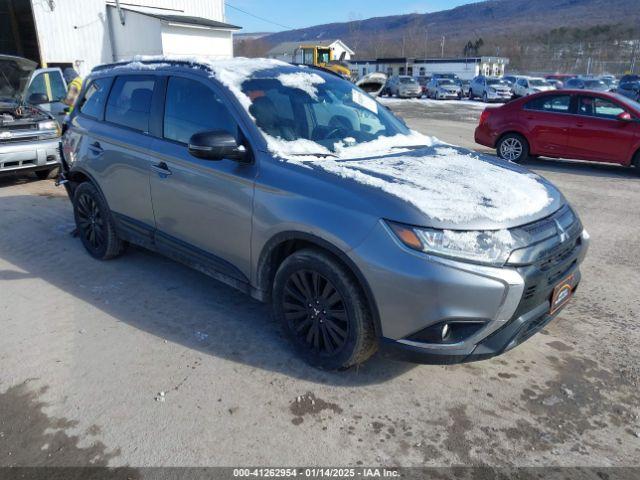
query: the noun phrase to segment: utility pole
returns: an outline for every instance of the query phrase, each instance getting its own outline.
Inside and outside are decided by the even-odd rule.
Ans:
[[[444,58],[444,53],[446,38],[443,34],[441,44],[442,51],[441,49],[441,57]]]
[[[635,69],[637,60],[637,52],[638,42],[636,39],[633,43],[632,60],[631,62],[630,73],[633,74],[635,73]]]
[[[428,57],[428,27],[426,27],[425,30],[425,59],[429,58]]]

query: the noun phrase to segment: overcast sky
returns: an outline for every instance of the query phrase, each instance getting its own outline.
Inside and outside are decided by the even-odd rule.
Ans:
[[[473,0],[430,0],[426,1],[406,0],[226,0],[227,5],[226,12],[228,22],[243,27],[242,33],[255,32],[268,32],[279,31],[294,28],[300,28],[327,23],[364,19],[373,17],[411,13],[425,13],[449,9],[464,4],[473,3]],[[232,8],[237,7],[257,17],[261,17],[269,22],[248,15]]]

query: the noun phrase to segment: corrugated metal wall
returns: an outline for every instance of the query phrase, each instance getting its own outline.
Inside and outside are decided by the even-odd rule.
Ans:
[[[224,1],[220,0],[124,0],[120,2],[122,7],[129,8],[142,9],[139,7],[153,7],[176,11],[173,13],[181,13],[185,15],[202,17],[224,22],[225,20]],[[115,5],[115,1],[111,0],[107,0],[107,3]]]
[[[77,63],[77,68],[81,75],[86,75],[94,66],[113,61],[112,46],[108,28],[107,3],[114,4],[103,0],[57,0],[53,3],[46,0],[31,0],[38,34],[38,39],[43,63]],[[170,13],[197,16],[224,22],[224,0],[125,0],[120,3],[125,8],[142,10],[141,6],[163,8],[165,13]],[[143,31],[137,35],[145,35]]]

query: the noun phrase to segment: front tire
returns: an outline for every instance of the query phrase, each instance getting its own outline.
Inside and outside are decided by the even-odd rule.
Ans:
[[[341,370],[363,363],[375,353],[377,344],[371,313],[361,289],[350,272],[330,255],[316,249],[306,249],[294,253],[281,264],[275,276],[273,290],[273,309],[276,319],[280,321],[288,337],[295,347],[300,356],[313,366],[327,370]]]
[[[497,154],[502,159],[516,163],[521,163],[529,157],[529,145],[526,139],[522,136],[518,134],[507,134],[499,140],[497,147]]]
[[[108,206],[105,200],[95,186],[88,181],[79,185],[75,191],[73,204],[75,220],[79,236],[85,248],[90,255],[99,260],[107,260],[118,257],[124,252],[126,245],[117,235],[114,221]]]
[[[635,173],[638,175],[640,175],[640,151],[638,151],[635,155],[632,164],[634,168],[635,166]]]

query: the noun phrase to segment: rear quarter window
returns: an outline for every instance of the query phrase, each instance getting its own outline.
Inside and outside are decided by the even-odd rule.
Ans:
[[[112,80],[111,78],[95,79],[86,89],[84,96],[80,103],[80,112],[89,117],[96,119],[101,119],[103,114]]]

